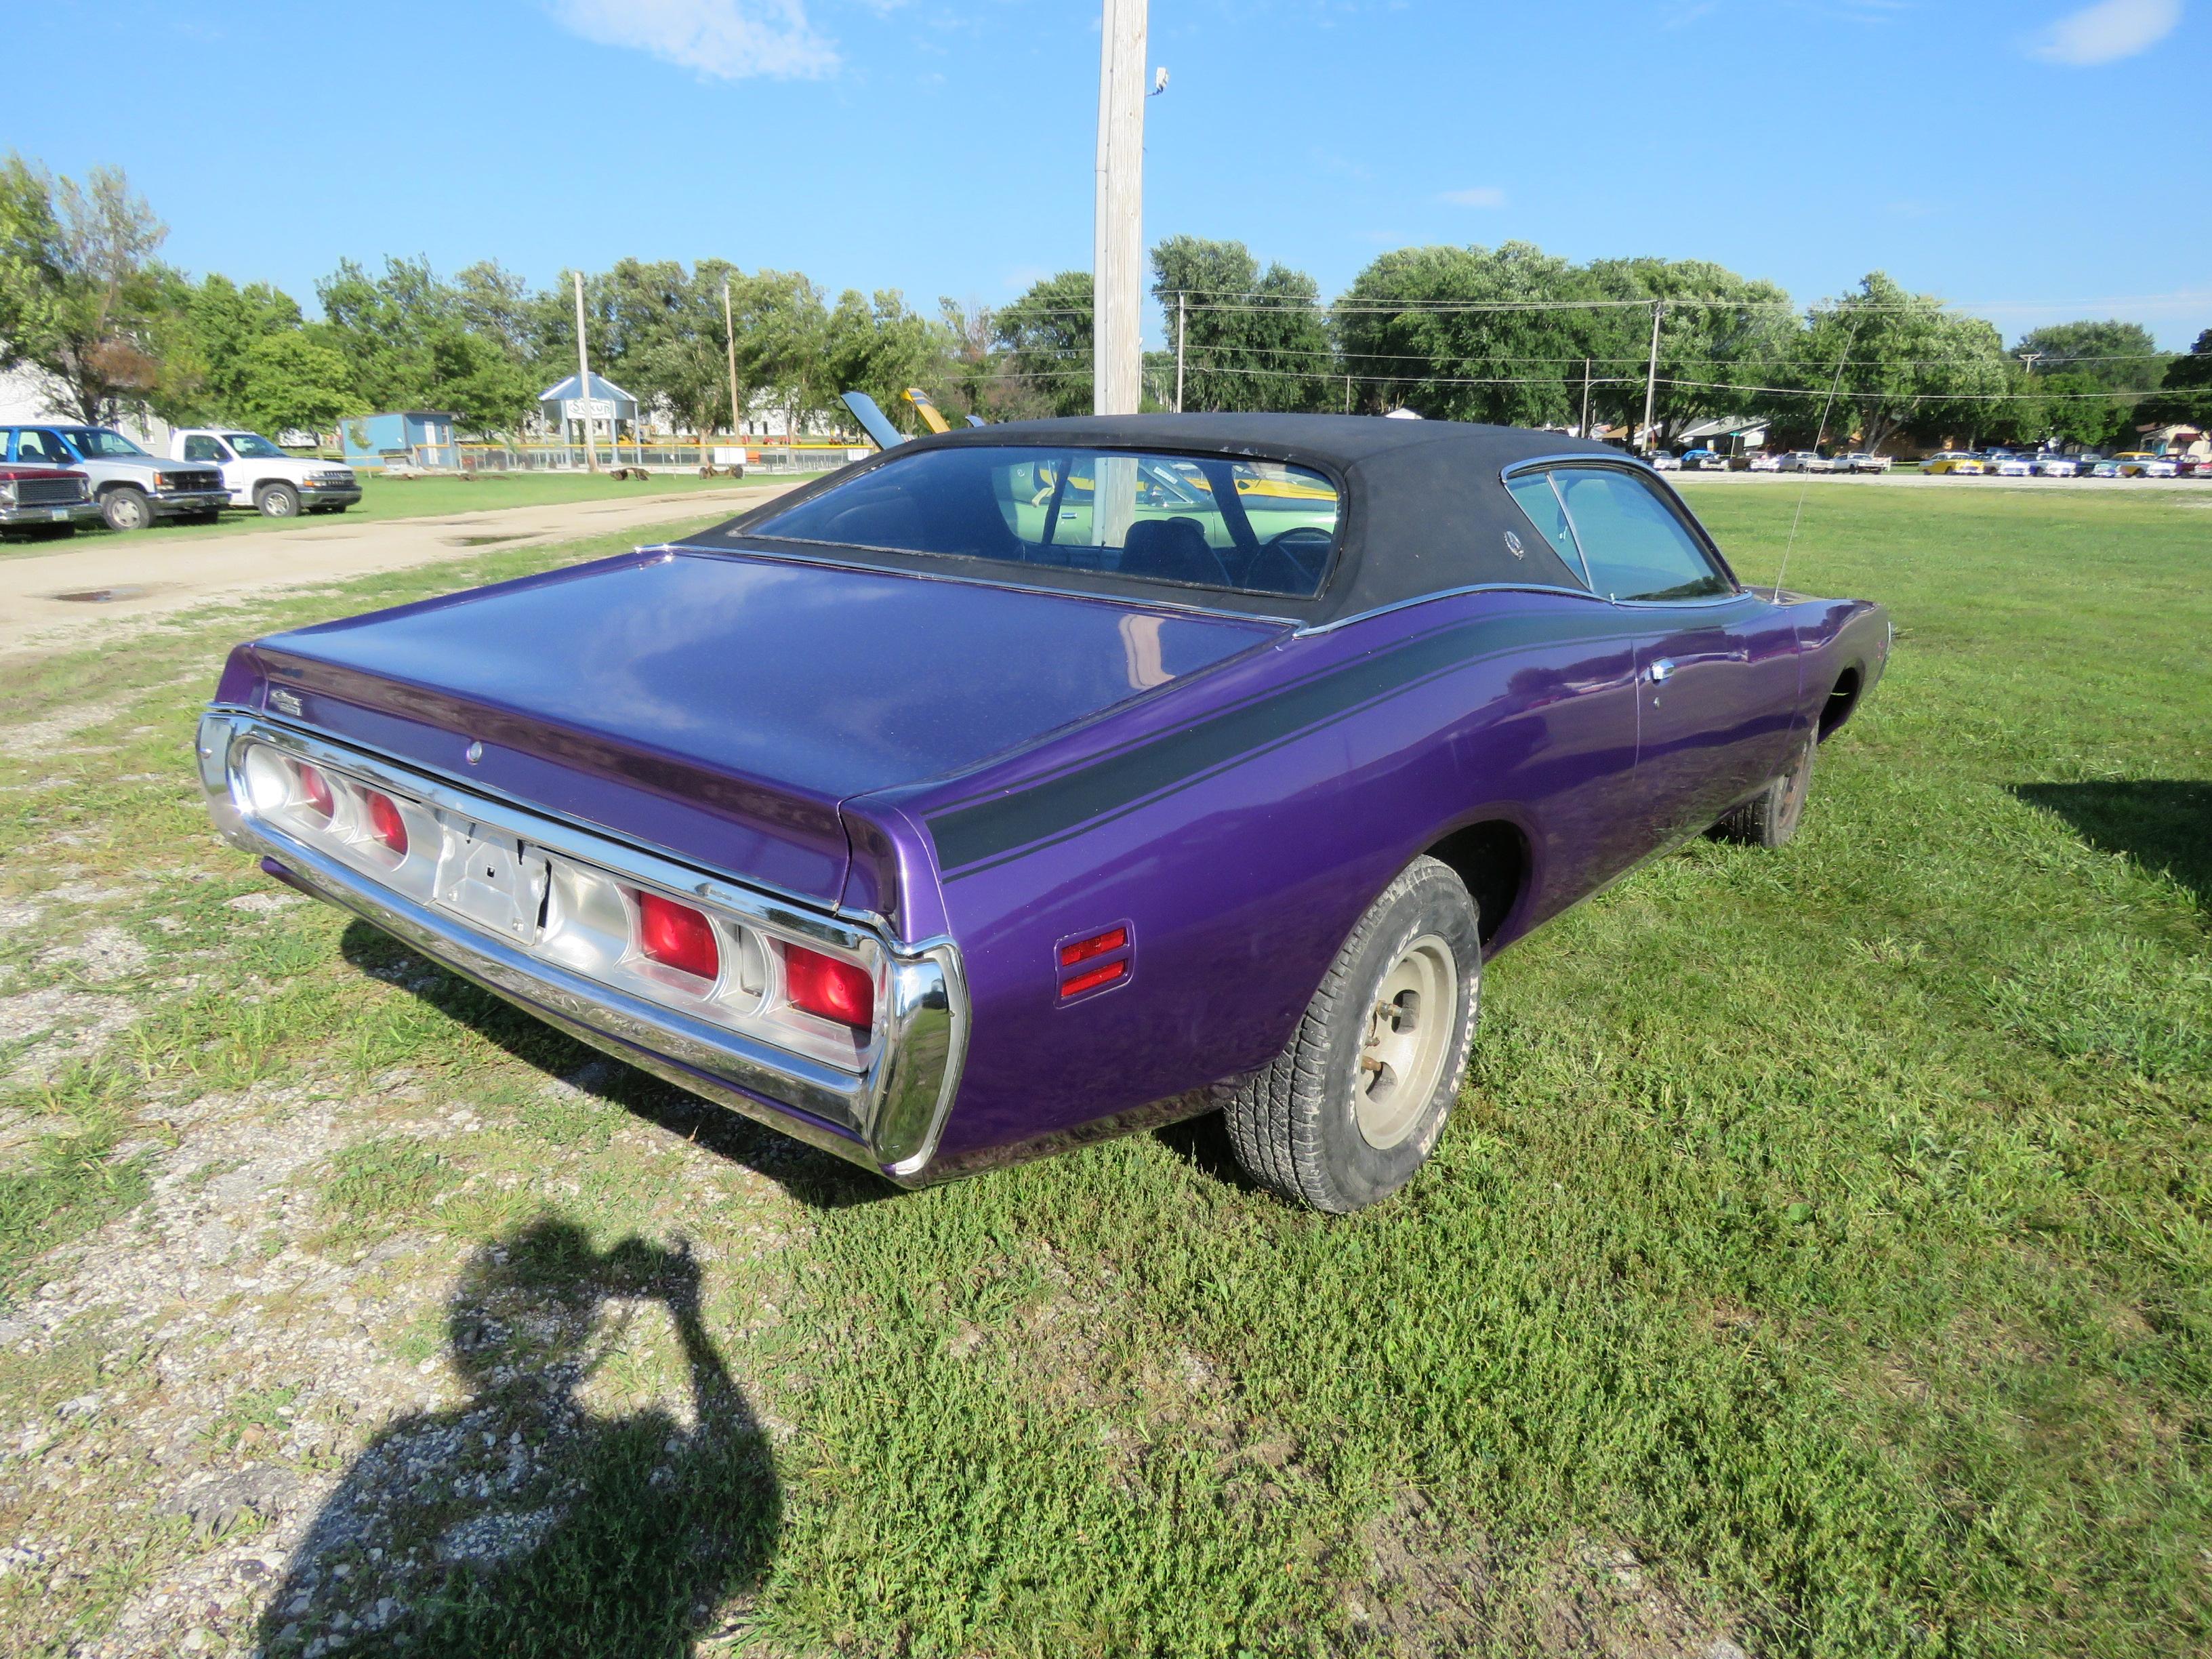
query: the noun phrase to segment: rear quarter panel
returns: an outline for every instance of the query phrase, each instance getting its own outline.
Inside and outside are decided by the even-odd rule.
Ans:
[[[920,827],[933,845],[945,930],[960,944],[975,1014],[963,1084],[941,1151],[950,1159],[1059,1133],[1258,1067],[1284,1046],[1340,945],[1371,900],[1412,858],[1455,827],[1495,817],[1514,824],[1526,842],[1531,879],[1497,934],[1500,945],[1581,896],[1638,855],[1616,794],[1634,764],[1633,619],[1601,600],[1561,594],[1495,592],[1444,599],[1322,633],[1292,636],[1192,686],[946,789],[897,791],[851,803],[854,817]],[[1122,983],[1063,1003],[1054,953],[1060,942],[1122,925],[1133,930],[1132,971]]]

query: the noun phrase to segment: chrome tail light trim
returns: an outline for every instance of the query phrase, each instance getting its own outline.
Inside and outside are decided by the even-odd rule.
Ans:
[[[304,890],[359,915],[447,966],[578,1036],[686,1088],[906,1184],[924,1179],[958,1086],[970,1013],[957,950],[946,941],[908,947],[869,927],[749,890],[732,881],[505,801],[475,794],[380,757],[240,710],[215,708],[202,718],[198,749],[201,781],[216,830],[233,845],[279,863]],[[361,786],[390,793],[412,809],[466,817],[558,859],[695,902],[775,938],[794,938],[868,963],[878,983],[878,1021],[855,1070],[778,1045],[759,1033],[692,1014],[570,968],[387,878],[396,873],[317,848],[257,808],[244,767],[252,745],[264,744]]]

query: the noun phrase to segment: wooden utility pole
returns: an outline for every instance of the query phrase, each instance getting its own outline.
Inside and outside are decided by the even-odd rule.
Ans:
[[[581,273],[580,269],[573,273],[578,344],[578,361],[579,407],[588,470],[594,474],[599,471],[591,412],[590,377],[586,343],[585,301]]]
[[[734,343],[734,330],[730,284],[726,279],[723,286],[722,295],[726,322],[726,340],[732,414],[731,428],[734,444],[742,447],[738,439],[740,409]],[[711,466],[711,462],[702,456],[702,465]]]
[[[1141,198],[1148,0],[1103,0],[1102,49],[1097,144],[1094,246],[1094,412],[1100,415],[1133,415],[1139,410],[1142,259]]]
[[[1587,441],[1590,438],[1589,422],[1589,408],[1591,381],[1591,360],[1586,356],[1583,392],[1581,419],[1578,435]]]
[[[1652,326],[1647,379],[1647,385],[1641,441],[1646,453],[1650,450],[1656,386],[1656,362],[1663,302],[1654,301]]]

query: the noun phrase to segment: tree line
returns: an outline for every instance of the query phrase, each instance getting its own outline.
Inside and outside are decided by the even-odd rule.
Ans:
[[[1176,235],[1152,250],[1152,282],[1167,342],[1145,361],[1146,405],[1211,410],[1413,410],[1433,418],[1640,430],[1649,399],[1651,441],[1662,445],[1708,416],[1760,416],[1781,442],[2118,441],[2141,420],[2204,421],[2212,330],[2189,356],[2162,354],[2141,325],[2088,319],[2034,329],[2008,347],[1995,326],[1871,272],[1850,293],[1801,308],[1778,286],[1705,261],[1621,258],[1574,264],[1529,244],[1404,248],[1380,255],[1331,303],[1306,273],[1257,260],[1242,243]],[[576,345],[572,275],[543,290],[490,259],[443,276],[422,258],[388,258],[378,271],[347,259],[314,286],[320,319],[273,285],[185,273],[159,258],[166,228],[119,172],[95,169],[82,185],[13,155],[0,167],[0,367],[33,369],[70,416],[100,422],[136,408],[172,421],[323,433],[372,410],[431,409],[454,412],[465,432],[511,435],[526,427],[543,390],[574,370]],[[842,418],[838,393],[861,389],[896,413],[904,388],[921,386],[949,411],[993,420],[1087,412],[1091,405],[1092,292],[1089,272],[1060,272],[998,308],[941,300],[933,313],[912,309],[896,289],[829,295],[803,273],[740,268],[711,257],[693,262],[623,260],[582,279],[592,365],[684,433],[718,432],[772,409],[791,422]]]

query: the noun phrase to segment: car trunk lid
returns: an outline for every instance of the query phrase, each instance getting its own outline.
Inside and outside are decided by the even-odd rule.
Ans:
[[[1279,637],[1283,623],[771,556],[654,550],[270,637],[246,648],[241,667],[261,677],[263,708],[404,761],[826,906],[844,896],[853,854],[838,805],[852,796],[962,773]]]

